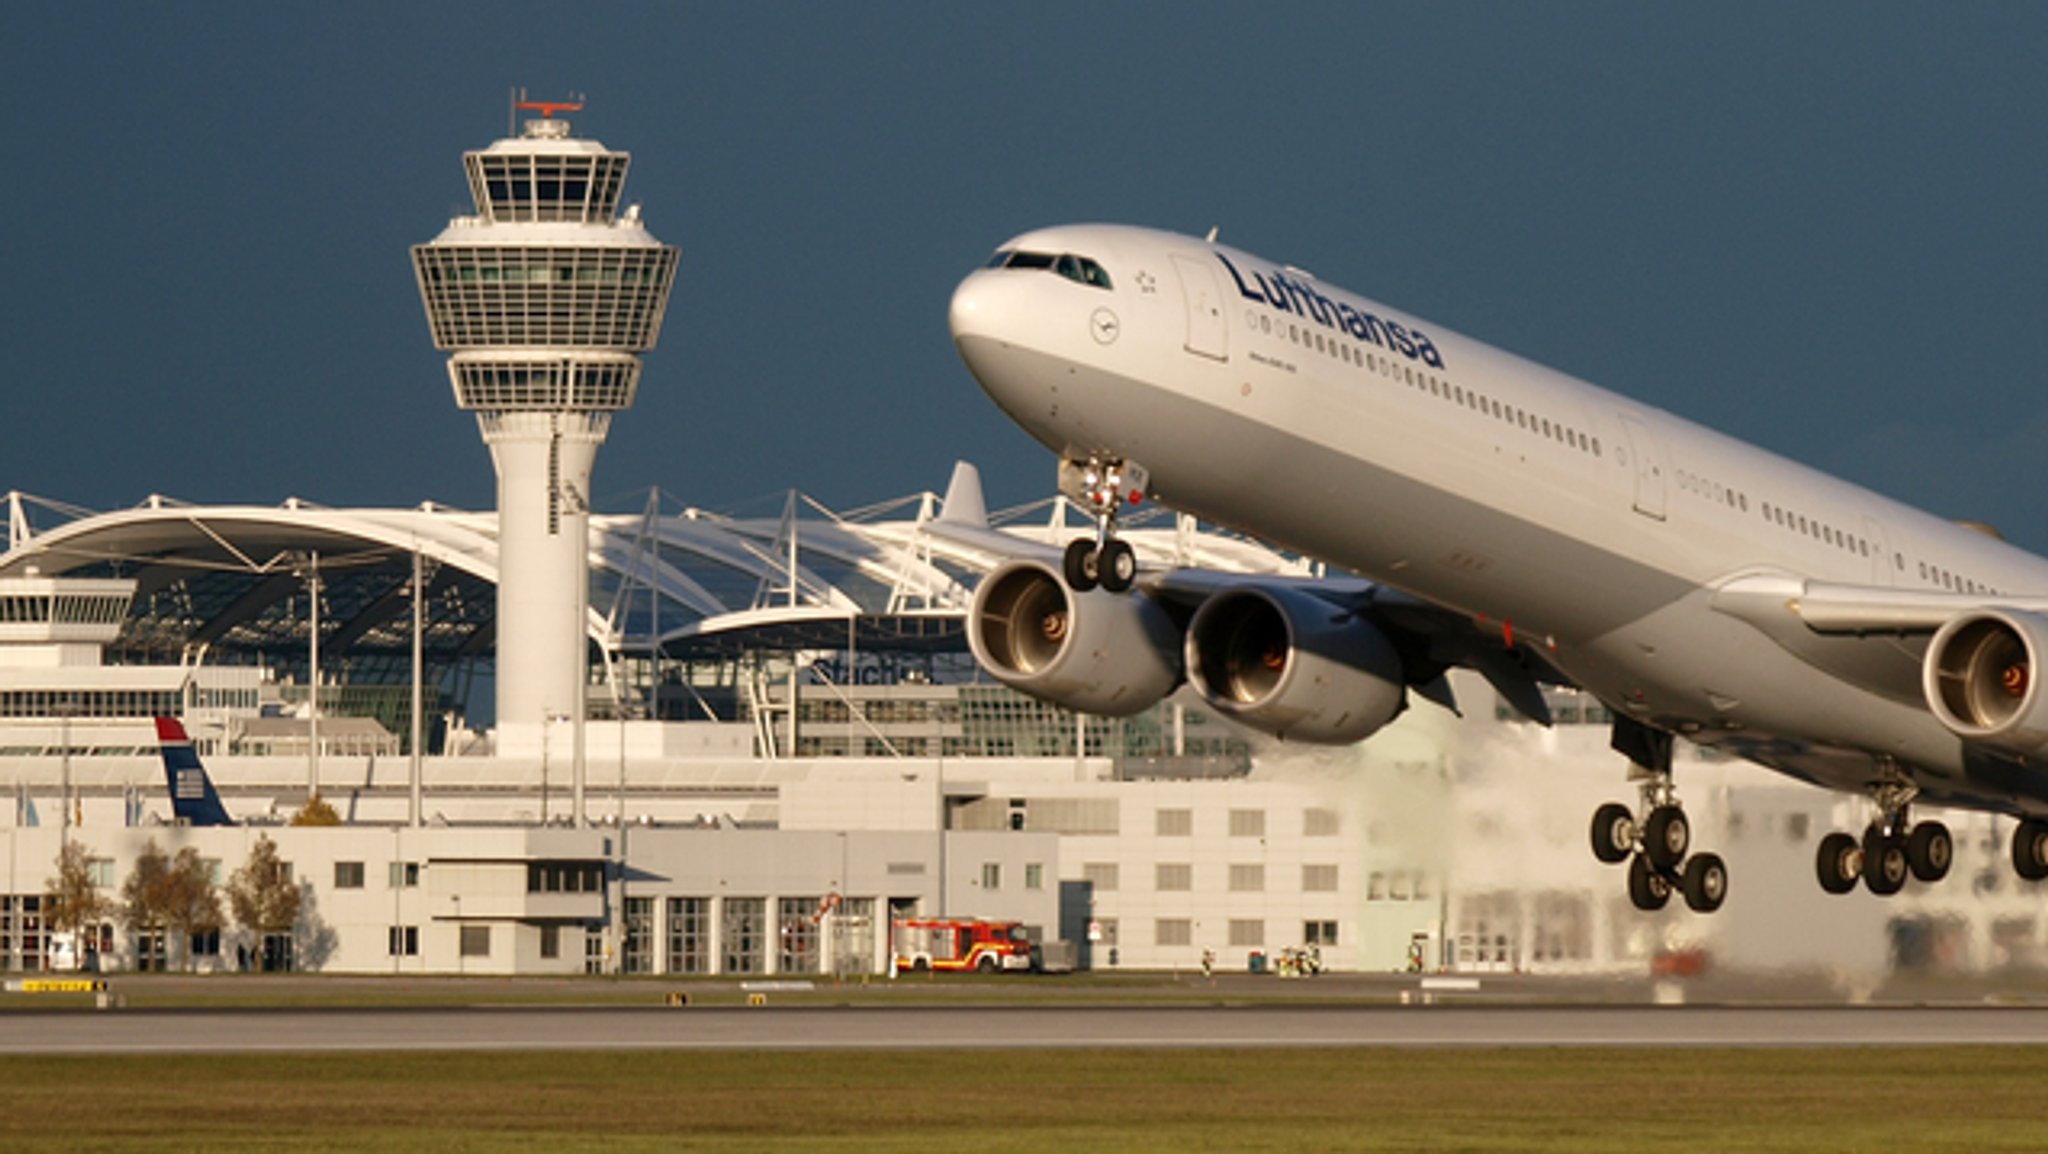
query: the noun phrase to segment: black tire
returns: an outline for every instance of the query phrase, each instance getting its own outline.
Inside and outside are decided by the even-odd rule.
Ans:
[[[1906,843],[1906,851],[1909,868],[1916,879],[1928,883],[1938,882],[1946,876],[1952,864],[1954,850],[1952,837],[1946,825],[1937,821],[1925,821],[1914,826]]]
[[[1599,807],[1593,816],[1590,835],[1593,852],[1598,861],[1609,864],[1619,864],[1628,858],[1634,850],[1635,828],[1634,814],[1627,806],[1616,803],[1608,803]]]
[[[1866,888],[1877,896],[1890,896],[1900,891],[1911,874],[1907,859],[1904,839],[1888,835],[1878,826],[1872,826],[1866,833],[1863,840],[1863,878]]]
[[[991,974],[997,971],[998,966],[994,957],[985,954],[977,961],[976,968],[981,974]]]
[[[1096,587],[1099,579],[1098,559],[1094,543],[1087,538],[1077,538],[1067,546],[1063,555],[1063,575],[1069,588],[1076,592],[1086,592]]]
[[[1629,872],[1628,888],[1631,901],[1640,911],[1655,911],[1664,908],[1670,899],[1672,888],[1669,877],[1654,868],[1645,855],[1637,854],[1632,857]]]
[[[912,969],[916,972],[923,973],[930,971],[930,963],[928,959],[923,957],[919,957],[913,961]]]
[[[1120,593],[1129,590],[1134,582],[1137,572],[1137,563],[1133,549],[1128,543],[1120,539],[1112,539],[1104,545],[1098,567],[1101,587],[1107,591]]]
[[[1654,808],[1643,830],[1644,851],[1648,856],[1651,864],[1661,871],[1675,874],[1684,860],[1690,844],[1689,824],[1682,810],[1672,804]]]
[[[2025,880],[2036,881],[2048,878],[2048,823],[2038,819],[2025,819],[2020,822],[2013,835],[2012,858],[2016,872]]]
[[[1721,907],[1727,895],[1728,879],[1725,864],[1717,854],[1701,853],[1691,857],[1686,865],[1682,885],[1684,899],[1688,908],[1699,913],[1712,913]]]
[[[1862,865],[1859,846],[1855,838],[1848,834],[1837,831],[1822,837],[1817,854],[1816,865],[1818,880],[1823,890],[1829,894],[1842,895],[1853,891],[1861,877]]]

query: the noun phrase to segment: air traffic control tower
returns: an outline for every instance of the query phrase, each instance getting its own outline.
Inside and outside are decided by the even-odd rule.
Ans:
[[[640,354],[656,344],[679,254],[646,231],[637,205],[618,211],[630,155],[571,135],[571,124],[558,113],[581,111],[581,104],[519,102],[521,133],[463,157],[477,214],[454,219],[438,237],[411,250],[433,340],[445,352],[457,405],[474,412],[497,471],[500,544],[496,623],[496,718],[501,750],[537,746],[549,719],[570,717],[581,707],[588,632],[587,503],[592,466],[614,413],[632,405],[641,372]]]

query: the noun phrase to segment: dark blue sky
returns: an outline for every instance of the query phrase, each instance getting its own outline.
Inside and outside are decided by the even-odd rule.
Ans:
[[[457,411],[422,317],[407,253],[468,204],[458,157],[505,133],[507,89],[589,94],[578,132],[635,153],[628,191],[658,236],[683,248],[682,275],[636,408],[618,420],[593,484],[601,509],[636,509],[655,484],[687,503],[733,508],[794,485],[842,508],[942,484],[955,456],[981,461],[997,505],[1049,493],[1053,463],[984,401],[950,349],[943,318],[952,285],[1003,238],[1038,224],[1100,219],[1221,233],[1230,242],[1944,514],[1992,519],[2025,545],[2048,547],[2048,504],[2037,481],[2048,407],[2036,360],[2048,251],[2048,5],[1033,4],[636,6],[500,4],[37,4],[11,10],[0,49],[11,165],[0,192],[1,485],[106,509],[158,492],[197,501],[493,505],[492,472],[469,415]]]

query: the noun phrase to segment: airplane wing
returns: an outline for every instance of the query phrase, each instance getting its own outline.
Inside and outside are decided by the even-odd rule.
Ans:
[[[1224,595],[1256,590],[1294,606],[1319,605],[1326,611],[1324,624],[1377,631],[1393,646],[1406,689],[1455,713],[1459,709],[1443,673],[1456,666],[1479,672],[1517,712],[1547,727],[1552,719],[1540,687],[1572,684],[1542,652],[1540,641],[1518,636],[1505,624],[1487,622],[1355,576],[1314,577],[1236,572],[1209,567],[1141,568],[1132,594],[1163,610],[1176,632],[1184,633],[1202,606]],[[926,532],[981,553],[994,563],[1025,562],[1058,573],[1062,548],[1050,540],[1038,541],[990,528],[977,469],[965,461],[957,463],[939,515],[926,525]],[[970,634],[983,623],[971,622]]]

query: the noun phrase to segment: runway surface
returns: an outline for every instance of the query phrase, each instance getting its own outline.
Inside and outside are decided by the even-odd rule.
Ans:
[[[1395,1047],[1848,1047],[2048,1044],[2048,1009],[2025,1007],[1831,1007],[1471,1006],[1395,1007],[1261,1005],[1253,1006],[597,1008],[134,1010],[0,1014],[0,1055],[278,1052],[601,1050],[630,1049],[720,1050],[885,1049]]]

